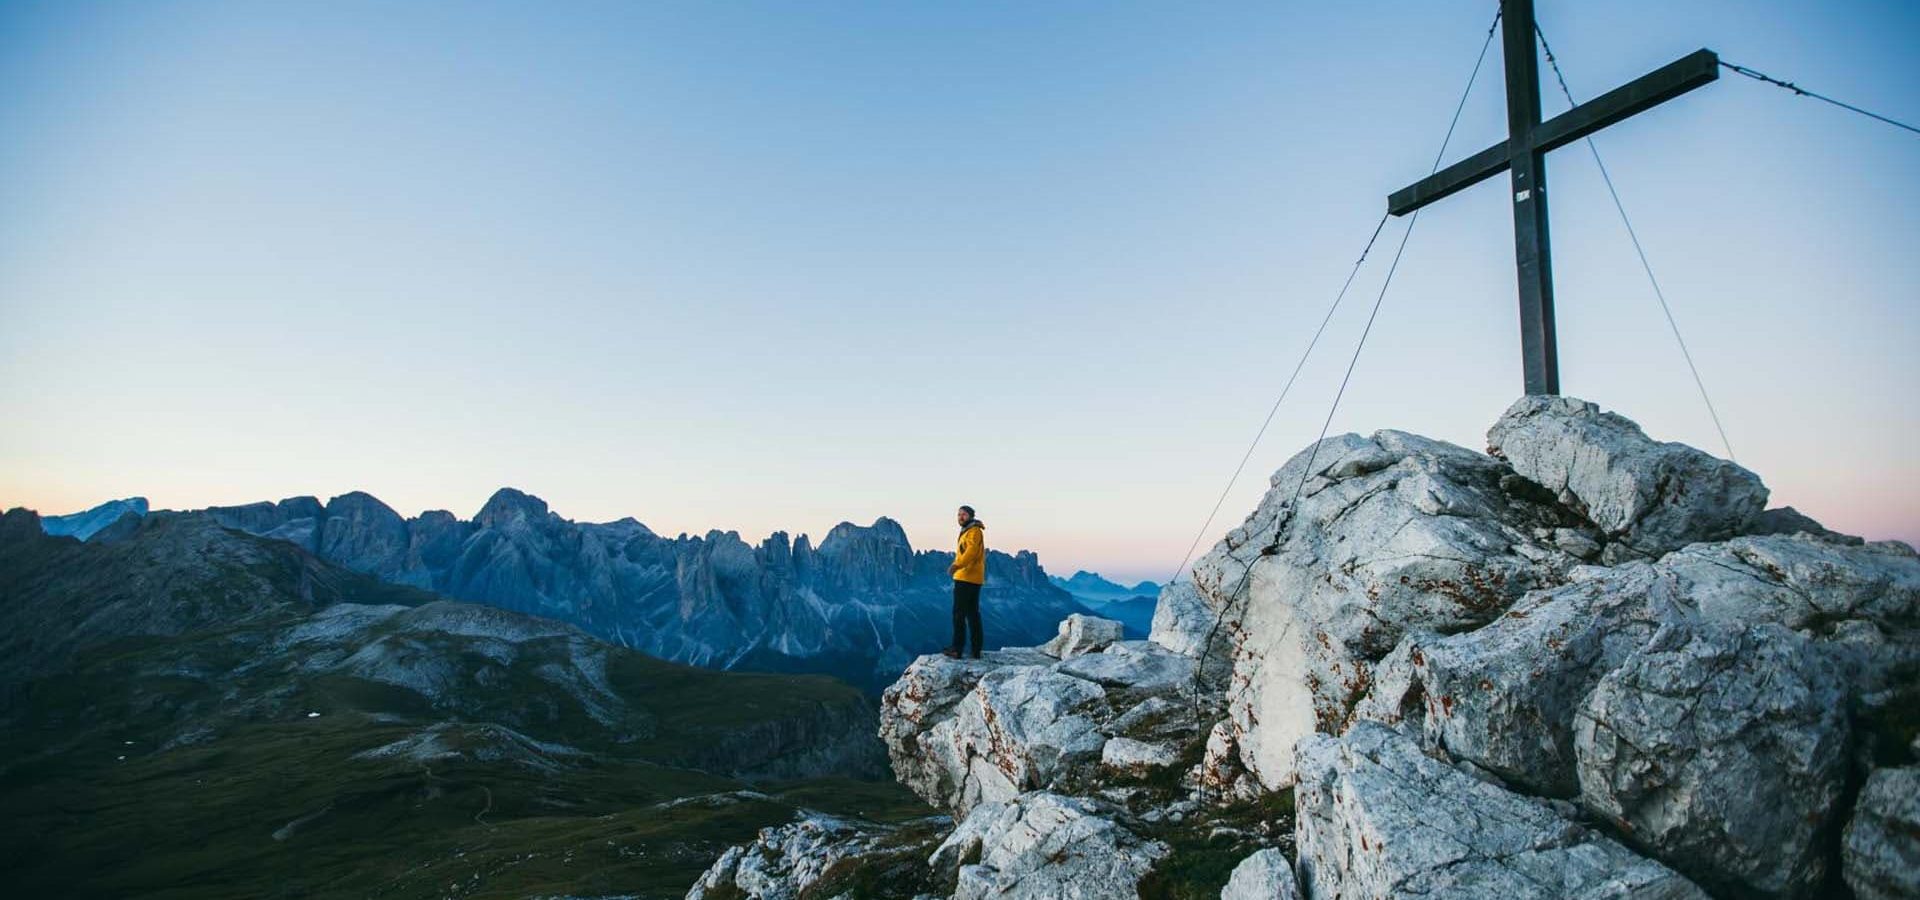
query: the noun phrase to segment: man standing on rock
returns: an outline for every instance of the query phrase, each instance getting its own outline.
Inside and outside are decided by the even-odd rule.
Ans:
[[[986,572],[986,549],[984,545],[984,525],[976,516],[972,507],[963,505],[958,508],[957,519],[960,529],[955,559],[950,568],[953,584],[953,601],[952,608],[953,636],[951,644],[942,653],[949,658],[960,658],[968,649],[967,637],[970,630],[972,658],[979,659],[983,649],[983,629],[980,608],[980,595]]]

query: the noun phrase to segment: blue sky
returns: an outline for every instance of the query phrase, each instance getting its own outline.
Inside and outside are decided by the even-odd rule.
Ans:
[[[321,4],[12,2],[0,8],[0,504],[60,512],[139,492],[171,508],[367,489],[408,514],[435,507],[470,515],[498,485],[523,487],[579,520],[635,516],[660,531],[823,532],[836,521],[898,517],[919,545],[945,544],[955,503],[979,506],[997,547],[1033,547],[1051,570],[1162,578],[1176,565],[1393,189],[1424,175],[1492,14],[1492,3],[1250,4],[613,3]],[[1920,138],[1742,79],[1729,78],[1606,131],[1598,139],[1740,456],[1786,502],[1850,532],[1920,541],[1920,362]],[[1519,388],[1510,224],[1500,178],[1423,213],[1334,429],[1404,428],[1474,446]],[[1577,93],[1588,97],[1699,47],[1897,117],[1920,119],[1920,10],[1902,3],[1541,3],[1540,17]],[[1584,148],[1550,157],[1564,389],[1635,417],[1655,436],[1713,448],[1719,443]],[[1278,465],[1316,433],[1385,267],[1371,263],[1207,539],[1238,522]],[[1496,45],[1449,158],[1481,149],[1504,131]]]

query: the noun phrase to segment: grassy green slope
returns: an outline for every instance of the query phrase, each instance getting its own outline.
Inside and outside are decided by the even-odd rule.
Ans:
[[[40,538],[0,520],[0,622],[13,652],[38,661],[0,678],[0,876],[19,896],[126,897],[517,897],[547,895],[677,897],[725,847],[806,807],[887,820],[929,812],[895,783],[835,777],[750,782],[743,774],[777,772],[780,761],[820,754],[820,772],[847,762],[820,747],[866,727],[867,703],[856,690],[827,678],[721,674],[653,660],[535,620],[378,586],[281,545],[179,521],[99,547]],[[353,627],[328,625],[343,600],[390,604]]]

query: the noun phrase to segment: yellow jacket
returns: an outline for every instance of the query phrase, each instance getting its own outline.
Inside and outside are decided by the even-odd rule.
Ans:
[[[984,584],[986,572],[986,550],[984,544],[984,525],[975,521],[962,530],[958,539],[955,561],[949,567],[953,580],[977,584]]]

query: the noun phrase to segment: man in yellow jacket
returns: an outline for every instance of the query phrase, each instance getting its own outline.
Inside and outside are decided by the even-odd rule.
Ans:
[[[972,507],[963,505],[958,508],[957,519],[960,529],[955,558],[950,567],[954,590],[952,610],[953,632],[952,642],[942,653],[949,658],[958,658],[967,653],[969,632],[971,639],[971,657],[979,659],[983,649],[983,629],[980,608],[980,595],[986,572],[986,550],[984,542],[984,525],[976,516]]]

